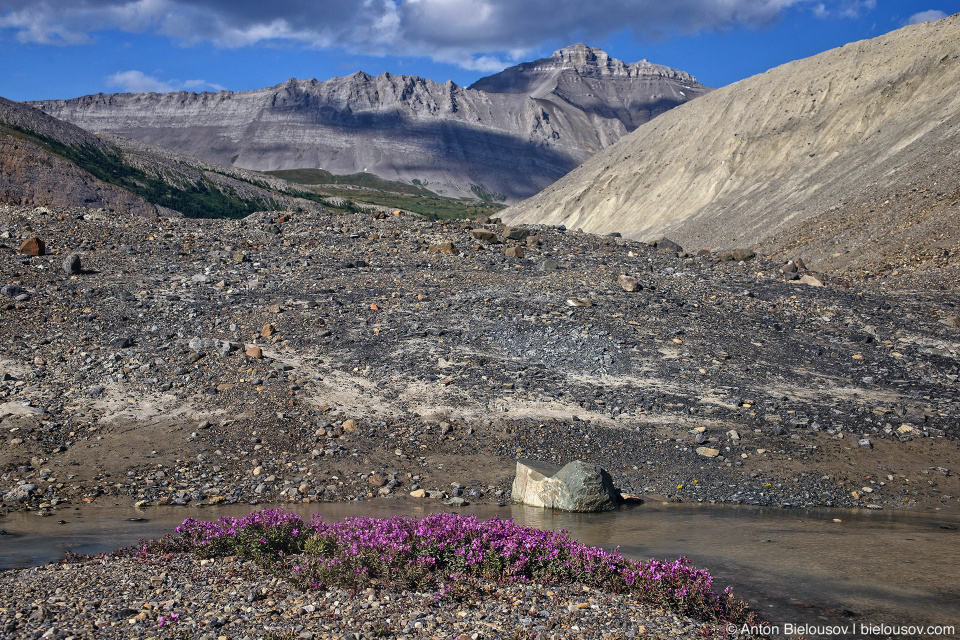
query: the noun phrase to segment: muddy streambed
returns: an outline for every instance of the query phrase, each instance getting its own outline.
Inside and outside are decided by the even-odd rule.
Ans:
[[[729,584],[781,633],[804,626],[806,637],[858,636],[872,625],[954,625],[960,632],[960,518],[897,512],[826,509],[797,510],[705,505],[647,503],[604,514],[573,514],[528,507],[465,507],[458,512],[484,518],[497,516],[542,529],[565,529],[583,543],[610,548],[619,546],[622,554],[641,559],[687,557],[710,571],[721,587]],[[108,551],[171,532],[186,517],[214,519],[223,515],[240,516],[265,506],[232,505],[227,507],[156,507],[143,510],[120,506],[57,511],[48,517],[16,512],[0,518],[0,568],[32,566],[61,558],[66,550],[90,554]],[[385,501],[365,503],[337,503],[283,506],[306,516],[317,511],[330,521],[352,516],[423,516],[445,509],[437,504]]]

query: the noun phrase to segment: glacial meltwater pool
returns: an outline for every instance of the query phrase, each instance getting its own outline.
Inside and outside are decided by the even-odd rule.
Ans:
[[[305,516],[320,512],[328,521],[353,516],[387,517],[395,514],[419,518],[445,509],[484,518],[497,516],[542,529],[564,529],[586,544],[610,548],[619,546],[622,554],[641,559],[686,557],[711,572],[720,588],[731,584],[780,635],[799,630],[807,637],[861,637],[876,629],[885,637],[908,625],[953,625],[960,635],[960,518],[897,512],[830,509],[790,510],[748,507],[646,503],[602,514],[574,514],[514,505],[509,507],[473,506],[453,510],[436,503],[385,501],[281,506]],[[239,516],[268,506],[233,505],[224,507],[155,507],[140,511],[131,507],[86,507],[82,510],[64,509],[44,518],[32,513],[15,513],[0,517],[0,568],[32,566],[61,558],[66,550],[89,554],[105,552],[169,533],[185,518],[212,519],[225,515]]]

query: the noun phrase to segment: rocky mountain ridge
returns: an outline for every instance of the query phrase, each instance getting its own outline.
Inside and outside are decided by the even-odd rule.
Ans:
[[[314,195],[283,180],[237,168],[223,167],[118,136],[106,134],[98,136],[25,105],[0,98],[0,202],[9,204],[100,209],[150,216],[188,215],[194,217],[241,216],[255,211],[285,207],[304,209],[317,208],[318,203],[302,198]]]
[[[362,72],[325,81],[292,79],[270,88],[243,92],[92,95],[69,100],[48,100],[29,103],[45,112],[91,131],[116,133],[221,164],[260,170],[319,168],[338,174],[369,172],[386,179],[420,183],[438,194],[513,200],[534,194],[641,123],[673,107],[709,91],[690,75],[647,63],[625,64],[598,50],[580,45],[559,50],[550,58],[509,69],[470,88],[408,76],[384,73],[374,77]]]
[[[960,14],[940,21],[912,26],[785,65],[721,89],[652,120],[594,157],[540,194],[504,212],[505,220],[557,224],[602,233],[616,231],[633,238],[652,240],[666,236],[693,250],[752,246],[787,256],[802,254],[822,268],[864,273],[892,273],[915,269],[918,263],[956,266],[960,243],[956,225],[940,224],[956,217],[960,194],[960,97]]]

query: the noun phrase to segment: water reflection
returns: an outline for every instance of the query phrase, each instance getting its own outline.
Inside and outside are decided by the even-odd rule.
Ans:
[[[603,514],[575,514],[525,507],[468,507],[458,511],[482,518],[497,516],[542,529],[565,529],[584,543],[608,548],[619,547],[623,554],[642,559],[653,557],[671,559],[684,555],[713,574],[720,585],[733,585],[737,594],[751,602],[771,623],[816,624],[954,624],[960,630],[960,537],[960,519],[891,512],[829,510],[788,510],[722,506],[646,504]],[[214,519],[222,515],[241,516],[258,507],[233,505],[207,508],[153,508],[142,511],[123,506],[58,512],[47,518],[21,513],[0,517],[0,528],[9,534],[0,538],[0,568],[35,565],[58,559],[69,549],[78,553],[98,553],[133,544],[140,538],[161,537],[187,517]],[[329,521],[360,515],[383,517],[392,515],[423,516],[447,509],[436,503],[382,500],[374,502],[284,506],[305,516],[318,511]]]

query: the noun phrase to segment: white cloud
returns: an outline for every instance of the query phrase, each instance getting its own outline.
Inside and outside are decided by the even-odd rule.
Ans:
[[[926,10],[928,11],[919,12],[912,15],[907,19],[906,24],[918,24],[929,21],[935,21],[947,17],[946,13],[940,10]]]
[[[174,88],[169,84],[154,77],[145,75],[143,72],[135,70],[128,70],[114,73],[106,78],[107,85],[111,87],[118,88],[122,91],[132,93],[151,92],[162,93],[174,91]]]
[[[226,89],[223,86],[200,79],[183,81],[171,80],[165,81],[153,76],[149,76],[138,70],[129,70],[113,73],[105,79],[107,86],[118,89],[123,92],[134,93],[142,93],[149,92],[164,93],[181,90],[197,92],[210,91],[220,91]]]
[[[832,19],[841,18],[854,19],[872,10],[876,7],[876,0],[835,0],[832,2],[820,2],[813,6],[811,10],[817,18],[826,19]]]
[[[226,87],[215,83],[211,83],[204,80],[198,80],[188,80],[182,83],[183,89],[195,92],[212,91],[216,92],[226,90]]]
[[[0,13],[0,39],[10,33],[23,42],[47,44],[80,44],[92,42],[97,32],[109,30],[165,35],[186,46],[206,42],[225,48],[283,44],[319,49],[339,47],[351,52],[372,55],[423,56],[477,70],[495,71],[520,52],[540,51],[544,44],[595,40],[628,30],[639,38],[654,38],[670,33],[692,33],[742,26],[761,26],[776,21],[789,8],[801,8],[824,18],[854,17],[874,8],[877,0],[580,0],[314,0],[308,3],[289,0],[117,0],[4,0]]]

